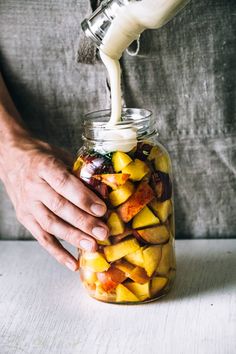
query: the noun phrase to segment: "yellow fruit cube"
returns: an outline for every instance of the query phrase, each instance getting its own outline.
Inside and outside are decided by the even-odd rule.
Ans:
[[[152,246],[148,247],[143,250],[144,266],[145,269],[147,273],[147,275],[151,277],[154,272],[157,268],[161,259],[162,252],[161,247],[162,246]]]
[[[135,215],[132,222],[132,226],[134,229],[141,228],[158,224],[160,223],[160,221],[146,205],[139,213]]]
[[[169,271],[174,262],[174,253],[172,243],[168,243],[162,246],[162,254],[160,262],[156,270],[159,274],[161,274],[166,275]]]
[[[135,159],[134,161],[129,164],[129,165],[122,169],[122,173],[124,174],[128,174],[130,175],[129,178],[130,179],[134,181],[140,181],[149,171],[149,169],[145,162],[142,161],[138,159]]]
[[[113,245],[104,247],[104,250],[105,256],[108,262],[112,262],[122,258],[130,253],[134,252],[140,248],[140,247],[136,239],[132,238],[132,239],[125,240],[120,242],[120,243]]]
[[[151,295],[153,296],[157,295],[159,291],[163,289],[166,285],[168,281],[168,279],[164,277],[154,277],[151,281]]]
[[[111,245],[111,241],[109,239],[108,237],[108,239],[101,241],[103,240],[96,240],[99,245],[106,246]]]
[[[123,203],[133,194],[134,190],[134,186],[131,182],[127,181],[126,183],[110,193],[109,196],[110,201],[113,206],[117,206]]]
[[[161,149],[160,147],[156,146],[154,146],[151,151],[148,157],[148,160],[154,160],[154,162],[156,170],[158,170],[165,173],[169,173],[170,171],[170,161],[168,156],[166,152]]]
[[[97,279],[96,273],[88,269],[84,269],[82,270],[81,271],[81,279],[89,284],[94,284],[96,283]]]
[[[75,172],[81,168],[83,164],[83,159],[82,161],[81,157],[78,157],[74,163],[73,168],[73,172]]]
[[[132,160],[128,155],[123,152],[119,151],[115,152],[114,152],[112,157],[112,161],[115,172],[119,172],[124,168],[130,163],[132,162]]]
[[[116,212],[112,212],[109,217],[107,221],[107,224],[110,230],[110,235],[114,236],[123,233],[125,229],[125,227],[124,223]]]
[[[140,299],[127,288],[124,285],[120,284],[116,287],[116,301],[119,302],[138,302],[139,300]]]
[[[83,252],[83,253],[80,260],[80,264],[82,268],[85,268],[90,270],[94,272],[101,272],[106,271],[109,267],[110,266],[108,262],[107,262],[105,258],[101,253],[97,252]]]
[[[129,254],[125,256],[125,260],[126,260],[130,263],[137,266],[144,267],[143,252],[141,248],[139,249],[135,252]]]
[[[163,202],[160,202],[155,199],[153,199],[150,203],[149,205],[155,214],[158,216],[162,223],[165,223],[167,219],[172,212],[172,203],[170,199],[167,200]]]
[[[134,295],[138,297],[140,301],[143,301],[149,298],[150,298],[150,286],[149,282],[143,283],[145,284],[141,284],[134,282],[129,282],[131,283],[126,283],[125,285]]]

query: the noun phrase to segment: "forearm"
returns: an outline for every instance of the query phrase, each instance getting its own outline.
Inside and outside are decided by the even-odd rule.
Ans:
[[[28,133],[20,117],[20,115],[15,106],[13,101],[10,96],[0,72],[0,179],[4,180],[3,179],[4,175],[4,168],[6,160],[10,159],[12,148],[15,144],[15,143],[21,139],[21,137],[26,136]]]

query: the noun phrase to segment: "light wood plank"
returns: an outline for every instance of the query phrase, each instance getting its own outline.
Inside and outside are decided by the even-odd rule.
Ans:
[[[178,274],[174,288],[168,296],[154,303],[136,306],[120,306],[101,303],[89,298],[81,286],[78,274],[67,271],[47,255],[36,242],[0,242],[0,354],[7,354],[55,354],[83,353],[88,354],[145,353],[172,354],[231,354],[236,353],[236,240],[182,240],[176,242],[177,248]]]

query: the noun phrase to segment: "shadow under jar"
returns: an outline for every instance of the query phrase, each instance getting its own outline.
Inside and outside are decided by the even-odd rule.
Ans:
[[[157,133],[155,129],[155,120],[150,111],[143,109],[123,109],[121,122],[114,126],[107,126],[110,116],[110,110],[94,112],[86,115],[84,122],[83,146],[79,151],[73,169],[74,173],[107,204],[107,212],[103,219],[109,227],[111,236],[104,242],[98,241],[98,248],[96,252],[80,251],[80,273],[83,284],[93,298],[106,302],[125,304],[143,303],[155,300],[166,294],[171,288],[175,275],[176,265],[175,261],[174,242],[175,232],[171,162],[168,154],[164,147],[157,141]]]

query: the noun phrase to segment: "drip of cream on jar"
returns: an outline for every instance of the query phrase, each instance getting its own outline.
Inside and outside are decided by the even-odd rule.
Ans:
[[[129,2],[124,6],[117,9],[116,17],[114,19],[103,40],[100,52],[100,56],[108,72],[110,82],[111,94],[111,116],[107,126],[108,128],[115,125],[121,121],[122,104],[121,97],[121,70],[119,60],[126,48],[136,39],[138,39],[139,35],[146,29],[156,29],[161,27],[173,17],[189,0],[143,0],[141,1],[137,1]],[[110,140],[117,140],[118,135],[120,140],[120,144],[116,143],[114,147],[112,147],[113,151],[115,146],[117,150],[124,151],[124,146],[122,140],[128,140],[133,141],[129,146],[135,147],[137,140],[137,133],[131,128],[126,131],[125,130],[109,131],[110,136]],[[107,134],[106,129],[102,134]],[[134,134],[136,134],[135,140],[134,138]]]

